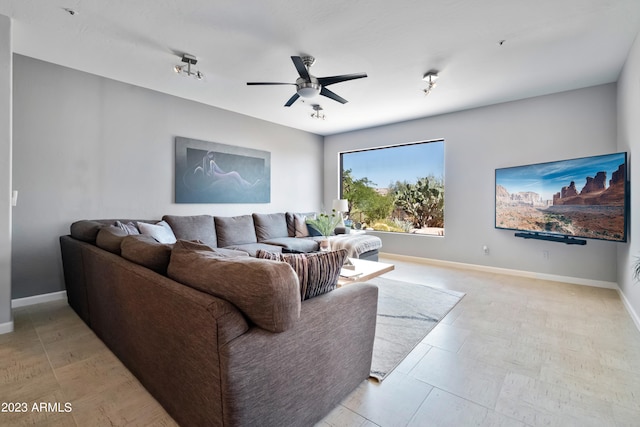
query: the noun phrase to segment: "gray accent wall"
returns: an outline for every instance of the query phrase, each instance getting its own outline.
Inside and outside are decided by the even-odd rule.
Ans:
[[[192,214],[237,215],[255,212],[312,211],[320,208],[323,191],[323,137],[205,105],[22,56],[14,55],[14,138],[13,171],[14,187],[19,190],[19,202],[13,212],[12,277],[13,299],[64,290],[58,236],[69,233],[69,225],[75,220],[97,218],[160,219],[163,214],[188,215]],[[264,204],[174,204],[174,140],[178,136],[271,151],[271,202]],[[216,85],[215,79],[202,82],[191,79],[182,79],[185,85]],[[0,181],[3,193],[9,185]]]
[[[616,152],[616,84],[610,84],[555,94],[331,136],[325,137],[325,204],[338,196],[339,153],[343,151],[437,139],[445,139],[445,237],[377,233],[383,240],[383,252],[478,265],[612,283],[617,281],[616,252],[621,243],[589,240],[587,246],[573,246],[545,241],[517,239],[512,231],[494,229],[494,172],[496,168],[551,161]],[[436,98],[426,97],[424,103],[437,102]],[[489,256],[483,253],[483,245],[489,246]]]
[[[4,15],[0,15],[0,333],[9,332],[13,329],[11,307],[11,194],[12,185],[11,183],[12,127],[11,113],[12,93],[12,39],[11,20]]]
[[[636,325],[640,328],[640,284],[633,279],[633,273],[634,264],[640,256],[640,243],[637,238],[640,230],[640,194],[638,190],[640,186],[640,157],[634,155],[633,150],[640,147],[640,34],[634,42],[618,82],[618,150],[629,152],[629,171],[631,187],[630,243],[618,246],[618,283],[626,302],[635,312]]]

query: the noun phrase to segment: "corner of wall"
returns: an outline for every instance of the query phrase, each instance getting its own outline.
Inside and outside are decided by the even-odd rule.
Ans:
[[[11,198],[12,174],[12,101],[12,40],[11,19],[0,14],[0,196],[0,236],[0,333],[7,333],[13,330],[11,307],[11,217],[12,213]]]
[[[640,311],[640,284],[635,281],[632,274],[633,266],[640,251],[640,242],[634,240],[633,230],[640,228],[640,220],[632,213],[640,211],[640,193],[634,190],[633,182],[640,183],[640,155],[634,157],[633,153],[635,149],[640,150],[640,122],[636,119],[640,114],[640,52],[640,32],[636,38],[630,50],[617,84],[617,150],[628,152],[629,166],[628,172],[631,185],[629,227],[629,242],[618,247],[617,256],[617,272],[621,298],[627,310],[640,330],[640,319],[638,315]]]

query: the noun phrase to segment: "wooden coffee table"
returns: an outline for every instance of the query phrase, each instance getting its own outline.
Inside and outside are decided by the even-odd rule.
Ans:
[[[340,276],[336,287],[341,287],[353,283],[366,281],[374,278],[391,271],[395,268],[393,264],[391,264],[354,258],[349,258],[355,268],[354,270],[343,269],[344,274],[354,273],[358,274],[350,277]]]

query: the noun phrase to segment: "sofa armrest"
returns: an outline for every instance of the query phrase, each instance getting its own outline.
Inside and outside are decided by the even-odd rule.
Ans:
[[[292,329],[276,334],[254,327],[220,349],[221,372],[223,383],[227,392],[223,397],[224,425],[312,425],[318,421],[369,376],[376,322],[378,289],[374,284],[356,283],[302,302],[300,319]]]

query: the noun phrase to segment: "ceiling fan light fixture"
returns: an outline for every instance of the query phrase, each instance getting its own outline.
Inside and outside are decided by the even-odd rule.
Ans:
[[[311,98],[319,94],[321,89],[320,85],[314,82],[307,82],[303,81],[297,83],[297,92],[301,97],[306,98]]]
[[[315,77],[309,73],[309,67],[315,62],[315,58],[311,56],[290,56],[299,76],[294,83],[272,82],[247,82],[247,85],[296,85],[296,91],[283,106],[289,107],[300,98],[311,98],[320,95],[331,99],[342,104],[347,103],[347,100],[341,97],[327,88],[327,86],[351,80],[359,79],[367,77],[367,73],[360,73],[322,77]]]

